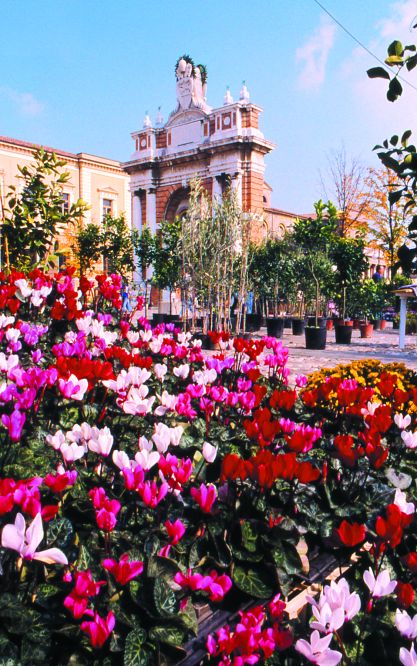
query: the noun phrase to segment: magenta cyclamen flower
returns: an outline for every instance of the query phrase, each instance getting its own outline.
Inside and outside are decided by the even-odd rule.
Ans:
[[[8,430],[11,441],[16,442],[20,440],[24,424],[26,420],[26,415],[15,409],[10,416],[3,414],[1,418],[3,424]]]
[[[37,552],[36,551],[44,536],[41,514],[37,514],[27,530],[25,520],[22,514],[18,513],[16,516],[15,523],[5,525],[2,531],[1,544],[3,548],[8,548],[17,551],[22,558],[29,560],[35,559],[43,562],[47,564],[68,564],[68,560],[63,552],[57,548],[52,548]]]
[[[219,576],[215,570],[211,571],[209,575],[205,576],[199,573],[193,574],[189,569],[186,576],[179,571],[174,577],[174,582],[184,590],[197,591],[203,591],[207,592],[211,601],[216,602],[221,601],[225,595],[232,587],[232,581],[227,575],[223,574]]]
[[[129,555],[124,553],[119,562],[112,559],[105,559],[102,563],[103,568],[110,572],[114,577],[116,581],[122,585],[126,585],[130,581],[142,573],[143,569],[143,562],[139,561],[129,561]]]
[[[184,534],[186,530],[186,528],[184,524],[181,520],[177,519],[173,524],[169,520],[165,521],[164,525],[167,531],[168,535],[171,540],[171,545],[176,545],[180,541]]]
[[[199,505],[203,512],[210,513],[214,503],[217,497],[217,491],[214,485],[210,485],[206,486],[205,484],[201,484],[199,489],[195,488],[191,488],[191,495],[196,503]]]

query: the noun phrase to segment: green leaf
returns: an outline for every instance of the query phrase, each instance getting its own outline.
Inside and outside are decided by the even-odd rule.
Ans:
[[[412,131],[410,130],[406,130],[403,134],[401,138],[401,143],[403,147],[406,147],[407,145],[408,140],[412,134]]]
[[[151,662],[150,660],[151,656],[149,650],[143,647],[143,645],[146,639],[146,632],[141,629],[135,629],[128,634],[125,641],[124,660],[124,666],[150,666]]]
[[[240,566],[235,566],[232,577],[235,584],[238,588],[247,594],[256,598],[267,598],[273,594],[273,588],[264,581],[264,576],[259,572],[254,569],[247,569]]]
[[[368,77],[372,79],[375,78],[381,78],[389,80],[390,79],[390,75],[389,74],[384,68],[380,67],[373,67],[375,68],[370,68],[367,72]]]
[[[403,52],[403,47],[402,43],[398,40],[394,40],[388,47],[387,52],[389,57],[390,56],[402,56]]]
[[[242,543],[246,550],[252,553],[256,552],[257,548],[257,541],[258,537],[255,530],[254,526],[248,521],[244,521],[240,524],[242,536]]]
[[[185,632],[177,627],[172,625],[165,625],[163,626],[157,626],[152,628],[149,633],[149,638],[158,642],[161,642],[181,649],[182,644],[185,640],[186,636]]]
[[[178,612],[179,606],[176,596],[174,592],[169,585],[169,583],[161,576],[155,579],[153,589],[153,596],[156,612],[162,617],[169,617]]]
[[[390,140],[391,145],[396,146],[398,142],[399,138],[398,135],[393,135]]]
[[[185,606],[182,611],[177,615],[178,619],[185,628],[196,636],[198,632],[198,621],[196,611],[192,603],[191,598],[188,598]]]
[[[73,530],[72,523],[66,518],[56,518],[48,524],[47,541],[48,546],[55,546],[59,548],[64,548],[71,543],[73,536]]]
[[[290,575],[299,574],[302,569],[302,563],[296,547],[292,544],[284,541],[280,543],[280,547],[275,549],[273,553],[274,560],[279,569],[284,569],[286,573]]]
[[[402,189],[394,192],[389,192],[389,194],[388,196],[390,204],[393,205],[397,203],[401,198],[403,194],[403,190]]]
[[[417,66],[417,53],[416,55],[409,57],[406,62],[406,67],[409,72]]]
[[[390,82],[386,96],[389,101],[394,102],[401,95],[403,90],[400,82],[397,77],[394,77]]]

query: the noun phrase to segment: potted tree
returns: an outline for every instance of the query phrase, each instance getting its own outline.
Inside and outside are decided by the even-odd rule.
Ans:
[[[309,318],[308,324],[305,328],[306,347],[310,349],[324,349],[326,345],[327,330],[325,317],[320,320],[321,308],[321,296],[332,296],[333,273],[330,255],[330,249],[337,230],[337,210],[331,202],[324,203],[320,200],[314,204],[316,216],[303,220],[298,220],[294,226],[293,238],[295,246],[299,251],[298,272],[300,279],[300,284],[307,298],[311,299],[314,304],[314,317]]]
[[[355,295],[358,290],[362,277],[368,266],[367,258],[364,254],[365,242],[363,238],[344,238],[336,236],[333,238],[330,253],[335,269],[335,284],[338,293],[339,307],[341,314],[341,319],[336,323],[335,330],[336,343],[341,344],[350,344],[352,335],[353,325],[353,321],[348,315],[353,313],[353,308],[355,300]]]

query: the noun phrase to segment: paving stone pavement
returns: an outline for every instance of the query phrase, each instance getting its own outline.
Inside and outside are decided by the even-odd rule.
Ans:
[[[392,324],[388,323],[387,328],[383,331],[374,331],[372,337],[368,339],[361,339],[359,331],[352,331],[352,341],[350,345],[335,344],[335,331],[327,331],[327,344],[325,350],[305,350],[305,336],[293,336],[290,329],[284,329],[283,343],[289,350],[289,359],[288,366],[291,371],[290,380],[297,374],[307,374],[324,367],[333,367],[340,363],[348,363],[354,360],[372,358],[387,362],[402,362],[408,367],[417,371],[417,336],[406,336],[406,347],[402,352],[398,348],[398,331],[392,330]],[[261,329],[261,334],[265,333]]]

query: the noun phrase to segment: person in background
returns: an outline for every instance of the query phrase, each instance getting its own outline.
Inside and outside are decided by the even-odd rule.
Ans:
[[[379,265],[377,265],[374,273],[372,276],[373,281],[378,283],[384,279],[383,270],[381,266]]]

